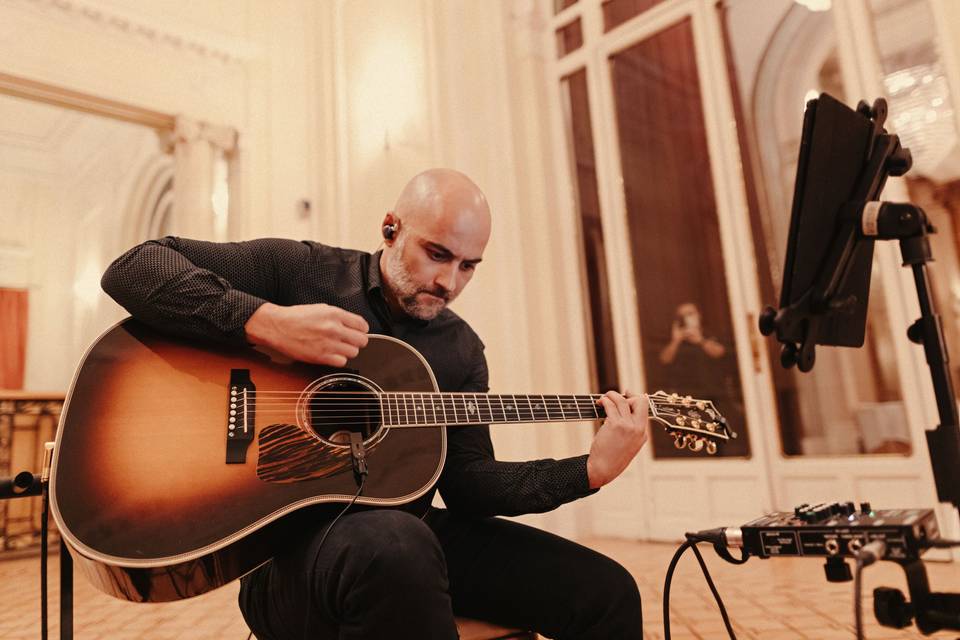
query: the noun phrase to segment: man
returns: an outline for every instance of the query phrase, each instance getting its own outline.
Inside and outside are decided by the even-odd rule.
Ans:
[[[678,351],[684,350],[688,354],[697,354],[701,352],[709,358],[714,359],[722,358],[726,352],[724,346],[714,338],[704,336],[699,309],[693,302],[681,303],[676,309],[674,319],[671,329],[671,341],[661,350],[659,358],[662,364],[671,365],[678,359]],[[685,355],[679,359],[685,360],[690,359],[691,355]],[[682,370],[695,367],[683,366],[677,369]]]
[[[247,622],[260,640],[287,638],[457,638],[453,613],[534,630],[554,638],[642,638],[640,600],[635,581],[620,565],[595,552],[545,532],[492,516],[542,512],[589,494],[619,475],[646,441],[647,411],[643,397],[609,392],[600,401],[608,417],[595,436],[589,455],[556,461],[496,462],[487,426],[450,430],[447,461],[438,485],[448,509],[433,509],[423,520],[399,510],[348,511],[327,533],[329,522],[321,522],[241,581],[240,605]],[[366,345],[368,332],[389,334],[417,348],[431,365],[441,391],[487,392],[488,377],[482,342],[464,321],[446,308],[470,281],[490,236],[490,210],[480,189],[462,173],[434,168],[413,178],[383,221],[384,250],[374,255],[314,243],[269,239],[226,245],[172,238],[144,243],[115,260],[103,277],[103,288],[137,318],[162,330],[192,337],[269,346],[297,360],[340,367]]]

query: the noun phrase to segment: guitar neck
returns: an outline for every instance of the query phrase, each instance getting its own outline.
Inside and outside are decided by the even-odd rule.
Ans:
[[[528,395],[468,393],[439,393],[393,392],[380,394],[381,412],[384,425],[390,427],[502,424],[596,420],[605,418],[605,410],[596,401],[602,396],[597,394],[579,395]]]

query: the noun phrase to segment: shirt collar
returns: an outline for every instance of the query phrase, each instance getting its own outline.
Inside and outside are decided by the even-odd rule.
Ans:
[[[370,256],[370,261],[367,270],[367,291],[372,292],[373,290],[382,288],[382,282],[379,264],[382,252],[382,250],[378,250]]]

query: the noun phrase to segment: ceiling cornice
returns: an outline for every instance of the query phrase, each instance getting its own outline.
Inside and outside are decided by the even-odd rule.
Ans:
[[[161,46],[190,53],[202,57],[216,59],[228,64],[241,64],[260,56],[259,47],[245,39],[236,37],[183,23],[160,15],[147,15],[98,0],[13,0],[13,4],[32,7],[49,15],[78,22],[120,35],[125,34]]]

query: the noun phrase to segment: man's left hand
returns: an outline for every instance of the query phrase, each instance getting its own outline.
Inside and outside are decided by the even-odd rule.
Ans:
[[[648,401],[645,395],[636,395],[627,391],[622,395],[614,391],[609,391],[600,398],[599,402],[604,408],[607,418],[595,435],[587,462],[587,470],[590,489],[598,488],[612,481],[624,470],[640,450],[647,440],[648,422]]]

